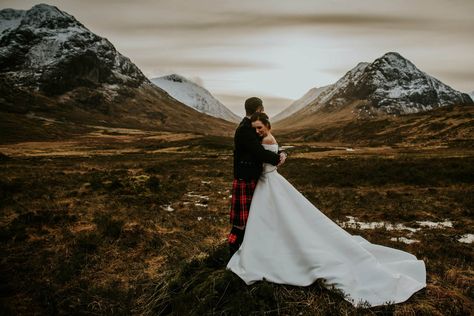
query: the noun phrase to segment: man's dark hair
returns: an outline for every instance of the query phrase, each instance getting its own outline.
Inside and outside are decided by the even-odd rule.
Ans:
[[[254,113],[250,118],[251,122],[260,121],[268,128],[271,129],[271,123],[270,123],[268,115],[262,112],[256,112],[258,113]]]
[[[261,107],[263,107],[263,103],[261,99],[256,97],[250,97],[252,98],[248,98],[245,102],[245,107],[247,117],[248,116],[253,114]]]

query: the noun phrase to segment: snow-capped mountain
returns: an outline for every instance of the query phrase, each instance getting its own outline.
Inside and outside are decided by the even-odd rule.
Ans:
[[[420,70],[411,62],[395,52],[390,52],[370,63],[360,63],[327,89],[320,93],[318,97],[310,104],[297,113],[306,114],[319,111],[332,112],[338,111],[350,104],[357,102],[357,116],[370,117],[380,114],[405,114],[421,112],[448,105],[463,105],[472,104],[472,101],[467,94],[455,90]]]
[[[49,95],[57,95],[70,90],[79,85],[90,85],[95,86],[100,84],[121,85],[136,87],[148,80],[142,73],[130,60],[117,52],[112,44],[106,39],[94,34],[72,16],[55,7],[40,3],[29,10],[21,10],[5,9],[0,11],[0,72],[14,78],[16,82],[26,86],[34,86]],[[111,86],[111,90],[117,87]]]
[[[275,122],[283,119],[290,116],[311,103],[315,101],[318,96],[325,90],[331,87],[333,85],[328,85],[318,88],[313,88],[308,91],[304,96],[296,100],[281,112],[272,117],[272,121]]]
[[[474,102],[474,91],[472,91],[469,93],[468,94]]]
[[[165,91],[177,100],[195,109],[200,112],[232,122],[239,122],[240,118],[226,107],[212,95],[209,91],[193,82],[177,74],[165,76],[151,79],[152,82]]]
[[[44,4],[34,5],[30,10],[0,9],[0,111],[22,115],[34,112],[30,117],[45,117],[49,119],[99,125],[105,122],[114,125],[164,129],[169,130],[182,130],[215,133],[221,130],[231,130],[233,125],[201,113],[177,101],[167,93],[150,82],[130,59],[120,54],[108,40],[93,33],[71,15],[60,10],[56,7]]]

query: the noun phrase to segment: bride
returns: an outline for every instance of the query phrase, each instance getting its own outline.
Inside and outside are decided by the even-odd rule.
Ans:
[[[426,286],[426,272],[424,262],[407,252],[371,243],[359,236],[351,235],[327,217],[313,205],[284,178],[277,171],[275,166],[264,163],[264,168],[255,190],[252,201],[243,242],[238,251],[233,255],[226,267],[235,273],[248,284],[264,279],[270,282],[300,286],[306,286],[321,278],[345,293],[345,299],[356,306],[363,303],[375,306],[387,303],[399,303],[408,299],[412,294]],[[265,149],[278,152],[278,146],[272,134],[268,116],[264,113],[256,113],[251,117],[252,125],[263,139],[262,143]]]

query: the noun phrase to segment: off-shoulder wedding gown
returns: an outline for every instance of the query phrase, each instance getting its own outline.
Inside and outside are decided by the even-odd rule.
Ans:
[[[325,279],[327,284],[333,285],[344,292],[347,300],[356,306],[361,303],[369,303],[372,307],[386,303],[398,303],[407,300],[412,294],[426,286],[426,272],[424,262],[407,252],[371,243],[359,236],[351,235],[327,217],[313,205],[284,178],[277,171],[275,166],[264,164],[264,171],[258,182],[252,201],[244,239],[240,248],[231,258],[226,266],[249,284],[263,279],[275,283],[302,286],[310,285],[317,279]],[[278,145],[263,145],[267,150],[278,151]]]

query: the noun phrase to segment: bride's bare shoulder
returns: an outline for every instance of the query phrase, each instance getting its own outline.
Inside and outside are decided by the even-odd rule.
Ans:
[[[273,136],[274,135],[269,134],[263,138],[262,143],[263,144],[277,144],[276,140],[275,139]]]

